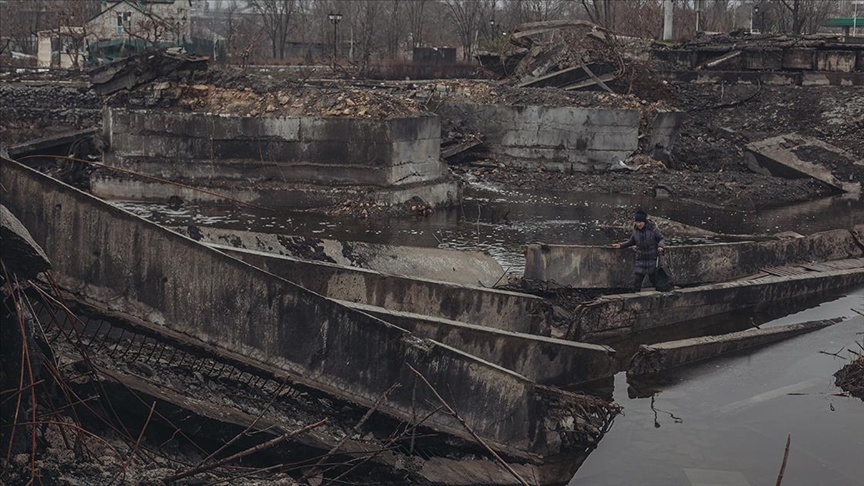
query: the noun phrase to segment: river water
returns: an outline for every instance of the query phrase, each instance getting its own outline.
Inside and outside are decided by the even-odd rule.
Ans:
[[[626,238],[626,232],[600,229],[600,224],[617,208],[643,209],[652,214],[720,233],[749,234],[765,234],[783,231],[794,231],[805,234],[836,228],[847,228],[856,223],[864,223],[864,201],[835,197],[779,208],[756,211],[732,211],[700,204],[623,195],[565,192],[536,192],[505,190],[490,186],[468,186],[461,207],[438,211],[427,217],[379,219],[341,218],[306,212],[264,211],[245,207],[223,208],[186,204],[175,211],[160,203],[114,203],[139,215],[166,225],[183,225],[192,224],[261,232],[400,245],[486,251],[512,272],[521,273],[525,265],[521,247],[535,242],[571,244],[605,244]]]
[[[791,434],[791,445],[782,486],[859,486],[864,484],[864,400],[836,395],[833,374],[864,349],[864,318],[850,309],[864,310],[864,287],[834,296],[814,307],[765,323],[763,327],[837,317],[847,317],[843,323],[768,346],[716,359],[668,374],[661,383],[629,387],[623,372],[615,377],[614,400],[624,407],[624,414],[616,418],[612,428],[580,468],[569,485],[748,486],[775,484],[783,456],[787,434]]]

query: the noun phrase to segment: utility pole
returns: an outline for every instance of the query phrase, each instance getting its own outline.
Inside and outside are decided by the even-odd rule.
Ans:
[[[673,22],[674,4],[674,0],[663,0],[664,13],[663,36],[663,40],[671,40],[673,37]]]
[[[337,25],[341,21],[343,17],[341,13],[335,13],[335,14],[331,11],[328,15],[328,19],[333,25],[333,31],[334,29],[333,38],[333,67],[335,70],[337,55]]]
[[[855,37],[857,36],[858,13],[858,5],[864,3],[864,2],[859,1],[857,0],[853,2],[854,8],[853,19],[853,23],[852,36]]]

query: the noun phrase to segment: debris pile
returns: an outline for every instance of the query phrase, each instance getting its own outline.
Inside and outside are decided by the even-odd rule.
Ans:
[[[596,25],[582,21],[548,21],[520,25],[511,37],[511,42],[517,48],[501,60],[502,65],[514,65],[502,82],[506,85],[521,88],[559,88],[569,92],[580,90],[604,91],[608,93],[632,94],[649,103],[662,101],[670,105],[674,102],[676,91],[672,85],[662,80],[659,72],[663,70],[658,62],[640,60],[649,47],[644,40],[618,37]]]
[[[842,36],[829,36],[824,34],[795,36],[784,34],[769,33],[761,34],[750,34],[743,31],[734,31],[734,32],[715,34],[701,34],[670,47],[659,45],[655,46],[656,49],[664,50],[675,49],[695,49],[709,47],[719,50],[725,47],[741,49],[754,48],[764,49],[769,48],[787,48],[791,47],[812,48],[822,48],[837,47],[848,48],[849,44],[845,43]]]
[[[177,47],[167,49],[156,49],[145,52],[139,55],[119,60],[92,70],[88,73],[92,87],[96,93],[103,96],[111,94],[121,90],[130,90],[160,78],[184,79],[194,77],[201,72],[207,70],[209,57],[205,56],[193,56],[180,52]]]
[[[461,101],[479,104],[499,104],[513,106],[581,107],[611,107],[625,109],[646,109],[648,103],[635,96],[601,92],[582,92],[561,90],[553,87],[529,89],[508,86],[480,80],[476,81],[455,80],[441,82],[418,87],[413,97],[423,99],[445,99],[456,102]]]
[[[509,84],[521,87],[556,87],[568,90],[584,89],[598,86],[610,92],[605,83],[619,76],[625,70],[624,61],[612,35],[597,25],[582,21],[549,21],[523,24],[516,28],[509,40],[518,47],[511,56],[517,56],[521,58],[507,81]],[[506,64],[513,60],[505,60],[501,63]]]
[[[834,374],[835,378],[835,384],[839,387],[853,396],[858,398],[864,400],[864,354],[859,354],[856,359],[842,368]]]
[[[864,101],[860,87],[818,86],[803,87],[762,85],[761,87],[741,84],[729,86],[683,83],[677,86],[679,90],[678,106],[687,113],[687,119],[672,150],[674,163],[671,168],[713,172],[725,170],[747,171],[744,158],[744,148],[746,144],[783,133],[794,133],[815,138],[854,154],[864,153],[864,138],[859,136],[864,126]]]
[[[41,138],[49,131],[60,131],[84,128],[99,125],[101,121],[101,100],[89,87],[76,85],[44,84],[35,85],[0,82],[0,143],[12,145],[27,140]]]
[[[113,105],[140,107],[175,107],[187,110],[246,116],[268,115],[273,116],[322,116],[382,119],[413,115],[421,112],[415,101],[387,93],[356,87],[326,88],[291,82],[267,92],[261,92],[248,86],[233,88],[220,87],[212,84],[191,84],[162,81],[137,90],[117,93],[109,102]]]

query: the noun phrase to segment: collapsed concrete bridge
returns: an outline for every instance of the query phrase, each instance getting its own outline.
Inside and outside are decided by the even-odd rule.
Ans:
[[[6,192],[4,200],[53,261],[58,282],[65,290],[121,314],[217,348],[241,354],[258,366],[278,371],[298,383],[363,406],[371,406],[392,384],[403,383],[379,409],[398,420],[410,421],[418,415],[429,415],[427,427],[470,441],[474,439],[453,416],[436,414],[437,401],[430,391],[412,385],[417,378],[410,369],[414,367],[436,388],[446,387],[452,404],[486,444],[515,461],[542,465],[544,458],[587,448],[598,441],[612,416],[593,406],[597,399],[543,387],[518,374],[439,343],[418,338],[397,326],[329,299],[251,265],[148,222],[4,157],[0,166]]]

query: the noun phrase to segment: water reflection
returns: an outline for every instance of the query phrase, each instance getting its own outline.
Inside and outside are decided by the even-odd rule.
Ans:
[[[571,485],[656,485],[731,484],[751,485],[775,483],[787,433],[791,434],[792,445],[783,486],[828,485],[860,485],[864,472],[864,401],[837,395],[832,374],[849,361],[835,353],[840,348],[856,349],[864,331],[864,319],[850,309],[864,309],[864,288],[860,287],[844,294],[835,295],[824,302],[772,320],[770,312],[759,317],[770,319],[760,325],[776,326],[811,320],[845,317],[845,322],[764,347],[737,353],[670,372],[662,379],[644,383],[628,383],[622,372],[615,377],[614,397],[624,408],[611,430],[574,476]]]

